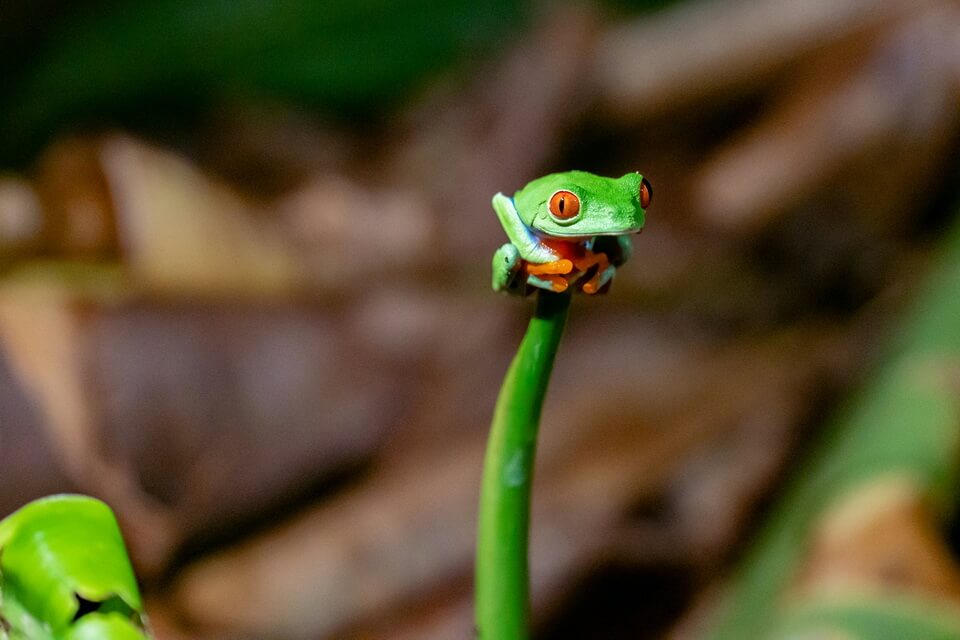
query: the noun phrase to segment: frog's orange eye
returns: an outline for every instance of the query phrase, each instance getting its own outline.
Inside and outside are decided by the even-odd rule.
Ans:
[[[569,220],[577,216],[580,210],[580,200],[574,193],[564,190],[560,190],[552,195],[549,202],[549,210],[552,216],[559,220]]]
[[[640,204],[643,209],[647,209],[652,199],[652,184],[644,177],[641,182],[639,196]]]

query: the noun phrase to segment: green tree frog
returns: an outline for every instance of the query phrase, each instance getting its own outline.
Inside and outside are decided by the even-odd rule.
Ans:
[[[606,291],[618,268],[628,260],[632,251],[630,235],[641,231],[652,196],[652,186],[640,173],[630,173],[620,178],[606,178],[580,170],[551,174],[530,182],[511,198],[501,193],[494,195],[492,204],[509,240],[494,253],[492,289],[518,295],[527,295],[536,288],[560,293],[572,287],[589,295]]]

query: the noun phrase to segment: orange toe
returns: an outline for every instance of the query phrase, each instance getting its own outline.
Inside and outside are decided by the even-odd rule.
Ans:
[[[555,261],[541,264],[527,263],[527,272],[534,275],[563,274],[568,274],[574,269],[574,263],[568,259],[563,259]]]

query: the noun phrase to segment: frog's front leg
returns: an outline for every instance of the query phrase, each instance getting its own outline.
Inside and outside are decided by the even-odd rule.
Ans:
[[[554,251],[544,244],[540,240],[522,220],[517,211],[514,200],[498,192],[493,198],[492,205],[510,242],[518,252],[520,258],[530,263],[541,264],[555,261],[560,257]]]
[[[521,294],[523,286],[520,280],[521,260],[519,251],[516,246],[510,243],[505,243],[494,253],[492,264],[492,287],[496,292],[504,291]]]

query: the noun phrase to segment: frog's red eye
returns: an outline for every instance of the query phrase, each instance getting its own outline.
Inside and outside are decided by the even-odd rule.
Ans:
[[[644,177],[641,182],[639,196],[640,204],[643,209],[647,209],[652,199],[652,184]]]
[[[564,190],[560,190],[552,195],[549,202],[549,210],[552,216],[559,220],[570,220],[578,215],[580,208],[580,200],[574,193]]]

